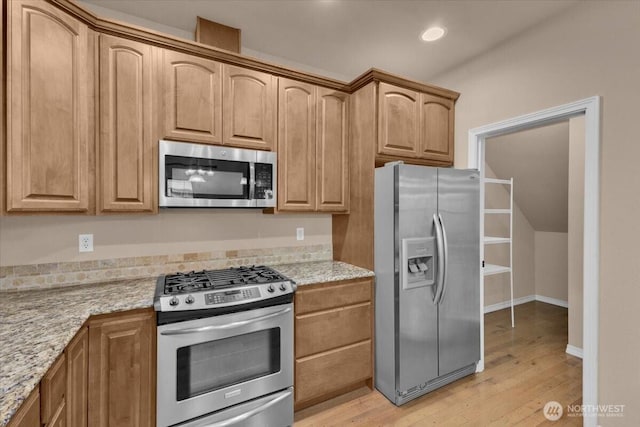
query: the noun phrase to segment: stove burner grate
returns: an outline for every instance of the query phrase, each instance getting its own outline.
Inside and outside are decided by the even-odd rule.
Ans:
[[[221,270],[211,270],[193,271],[186,273],[178,273],[165,276],[164,294],[167,295],[202,291],[212,289],[220,289],[266,283],[284,281],[288,279],[272,269],[265,266],[240,266],[242,267],[232,268]]]

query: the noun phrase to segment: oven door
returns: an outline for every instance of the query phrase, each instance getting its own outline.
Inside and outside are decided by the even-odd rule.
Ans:
[[[293,308],[292,303],[276,306],[158,326],[157,405],[157,426],[169,426],[293,386]]]

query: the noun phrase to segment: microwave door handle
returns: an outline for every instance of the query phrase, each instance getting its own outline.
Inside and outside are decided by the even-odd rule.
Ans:
[[[255,164],[254,162],[250,162],[249,171],[249,200],[254,200],[255,196]]]
[[[286,309],[266,315],[248,319],[229,323],[221,325],[212,325],[194,328],[176,329],[163,331],[159,334],[168,336],[175,335],[180,335],[205,332],[211,331],[231,329],[253,323],[279,316],[286,313],[290,312],[292,308],[286,308]]]
[[[233,417],[220,421],[209,424],[204,425],[203,427],[225,427],[235,425],[244,421],[245,421],[251,417],[265,411],[288,397],[293,393],[289,390],[281,393],[277,396],[269,401],[251,410]]]

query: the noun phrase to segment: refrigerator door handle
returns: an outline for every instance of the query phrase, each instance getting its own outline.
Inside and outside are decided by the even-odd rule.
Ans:
[[[436,235],[437,261],[437,272],[435,284],[435,294],[433,300],[434,305],[438,305],[443,291],[445,274],[445,243],[443,235],[443,231],[439,216],[438,214],[434,213],[433,215],[433,219]]]
[[[444,261],[444,269],[442,275],[442,281],[441,288],[440,297],[437,302],[437,305],[441,303],[445,295],[447,287],[447,281],[448,255],[448,242],[446,230],[442,217],[439,213],[438,215],[442,236],[443,245]]]

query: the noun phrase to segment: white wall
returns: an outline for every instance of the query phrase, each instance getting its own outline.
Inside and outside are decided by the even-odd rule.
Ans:
[[[600,268],[598,390],[599,404],[626,404],[624,417],[599,419],[603,426],[635,425],[640,417],[640,375],[637,367],[640,356],[640,340],[636,339],[640,315],[638,308],[640,267],[640,228],[638,224],[640,176],[636,162],[640,155],[638,136],[640,77],[640,2],[635,1],[577,2],[565,13],[431,81],[462,93],[456,105],[455,151],[457,167],[466,167],[468,130],[472,128],[596,95],[602,96],[602,117],[600,239]]]
[[[554,232],[535,231],[534,236],[535,258],[535,295],[557,300],[566,303],[568,299],[568,259],[567,257],[568,233]]]
[[[255,248],[265,248],[314,244],[332,244],[331,216],[326,214],[296,215],[267,215],[252,209],[240,210],[198,209],[163,210],[157,215],[64,216],[36,216],[0,217],[0,266],[89,260],[224,250]],[[78,234],[94,234],[94,252],[78,254]],[[305,227],[305,241],[296,241],[296,227]]]

